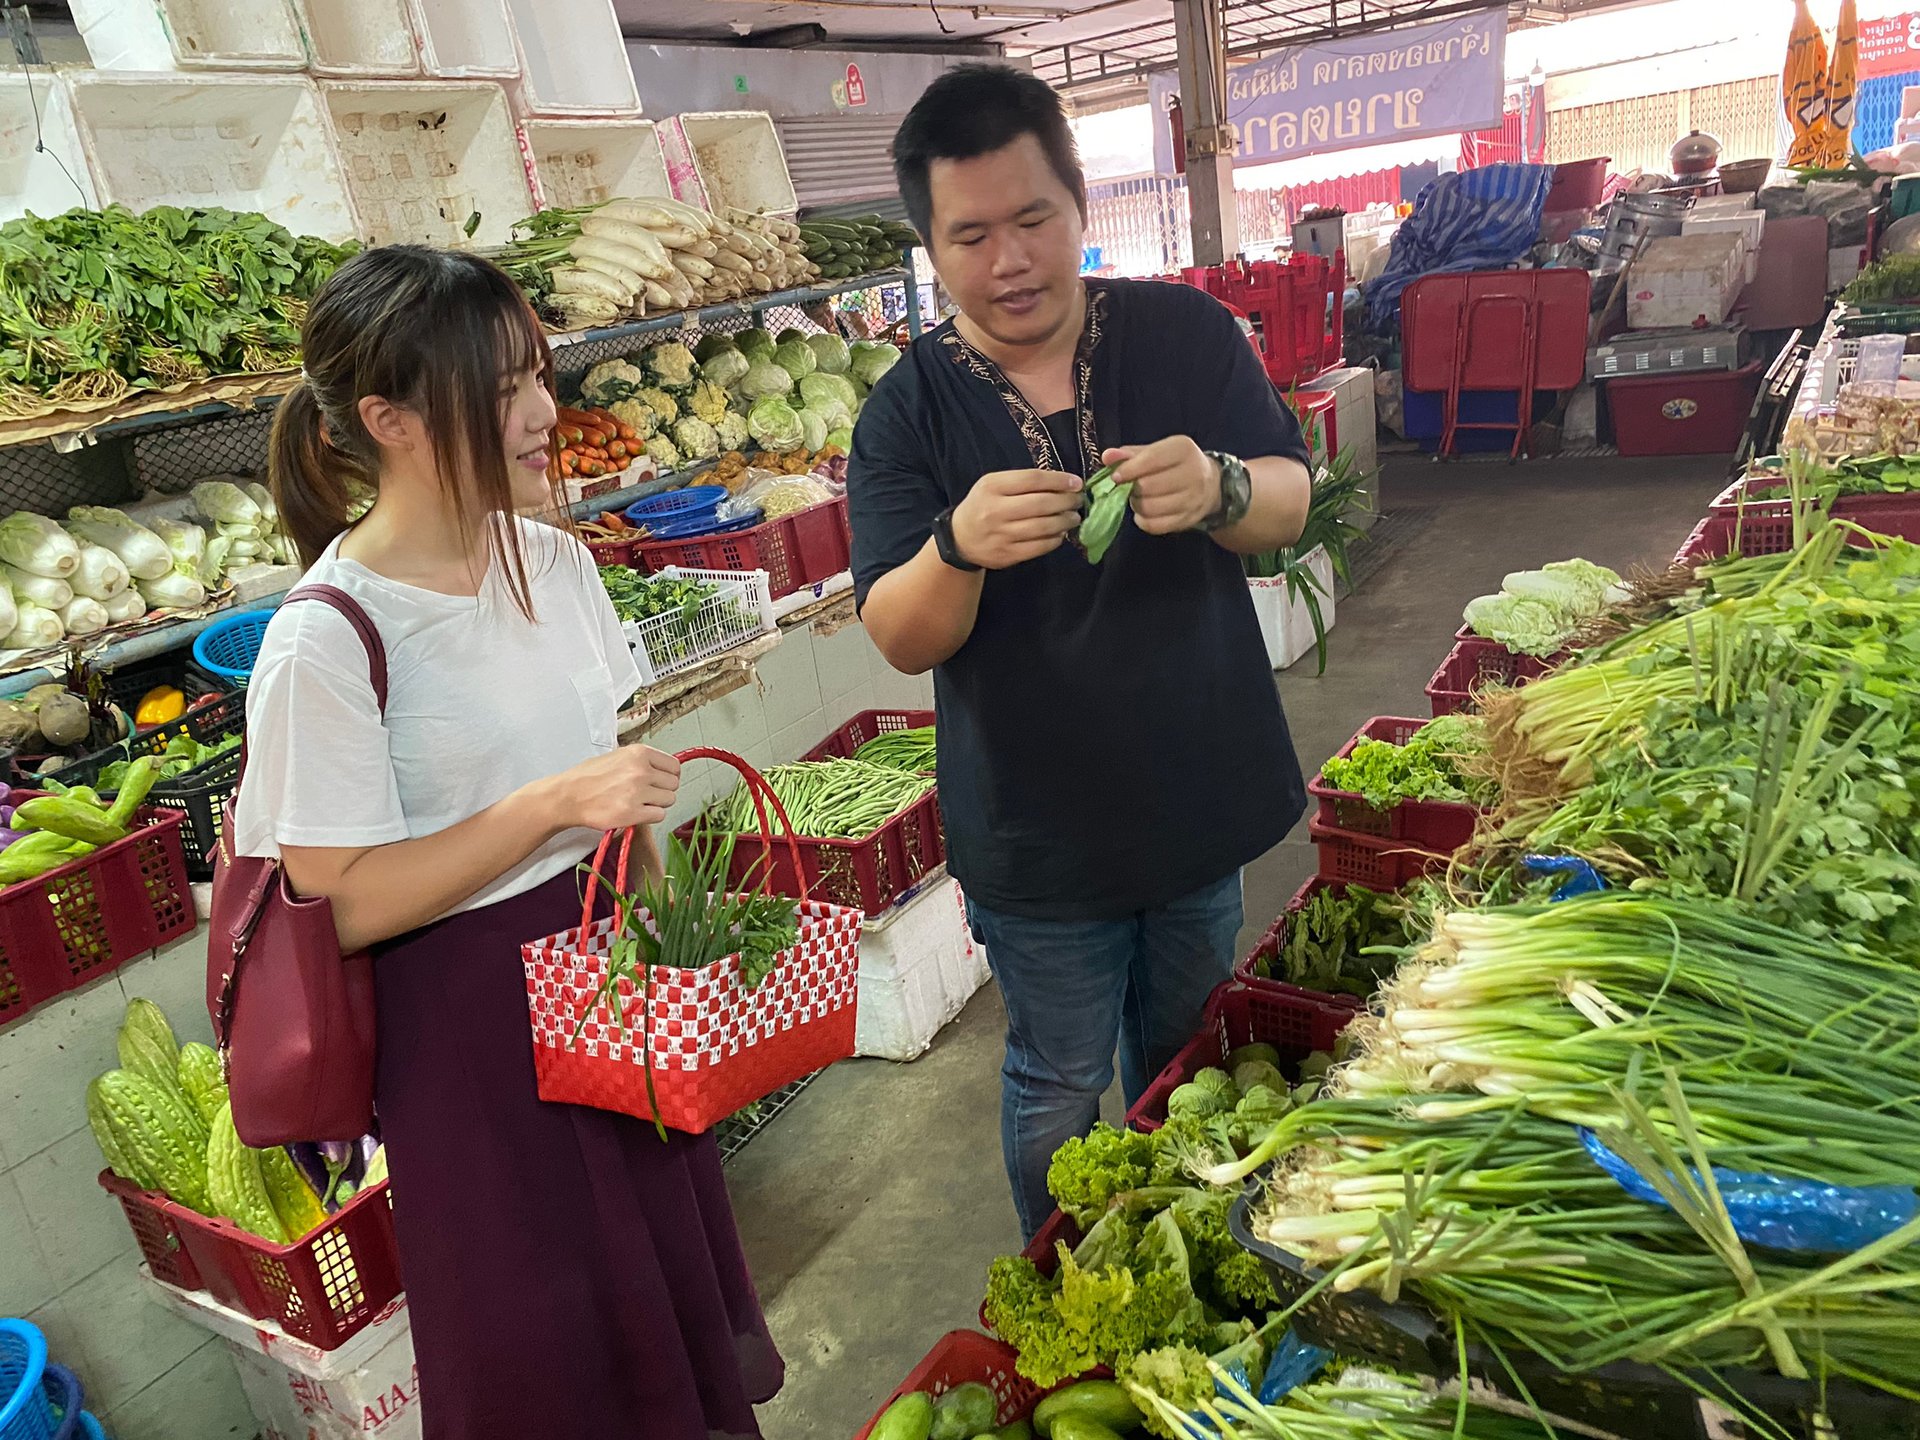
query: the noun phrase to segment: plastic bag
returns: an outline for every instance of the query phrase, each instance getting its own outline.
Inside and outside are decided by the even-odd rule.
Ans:
[[[749,485],[738,498],[758,506],[768,519],[778,518],[833,499],[835,494],[817,477],[810,475],[769,475]]]
[[[1564,877],[1563,882],[1550,899],[1557,901],[1606,889],[1606,882],[1588,861],[1578,857],[1530,855],[1523,858],[1522,865],[1530,873],[1536,875],[1558,875]]]

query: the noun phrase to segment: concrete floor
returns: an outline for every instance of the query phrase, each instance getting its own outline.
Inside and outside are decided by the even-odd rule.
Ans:
[[[816,1081],[732,1163],[728,1173],[738,1221],[773,1332],[789,1366],[785,1391],[760,1413],[767,1440],[848,1440],[942,1333],[976,1325],[989,1260],[1018,1248],[1019,1235],[1000,1162],[997,1083],[1005,1016],[991,986],[910,1066],[867,1060],[844,1062]],[[1427,713],[1424,685],[1451,642],[1466,600],[1497,588],[1504,573],[1576,554],[1624,571],[1637,564],[1664,566],[1725,480],[1721,457],[1642,461],[1611,458],[1438,466],[1414,455],[1385,461],[1383,511],[1426,510],[1430,523],[1404,540],[1382,570],[1339,606],[1325,677],[1315,678],[1311,657],[1279,678],[1302,768],[1311,774],[1370,715]],[[1304,824],[1248,870],[1246,949],[1315,867]]]

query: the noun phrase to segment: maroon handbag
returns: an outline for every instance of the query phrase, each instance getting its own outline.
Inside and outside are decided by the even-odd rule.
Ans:
[[[230,1093],[236,1131],[248,1146],[265,1147],[305,1141],[353,1141],[372,1129],[375,1047],[375,1010],[371,954],[342,955],[329,899],[296,896],[278,859],[234,855],[230,847],[239,788],[227,803],[214,863],[206,998]],[[316,601],[329,605],[351,622],[366,651],[372,688],[384,717],[388,683],[386,650],[371,620],[352,597],[333,586],[298,586],[281,604]],[[244,741],[239,784],[244,785]]]

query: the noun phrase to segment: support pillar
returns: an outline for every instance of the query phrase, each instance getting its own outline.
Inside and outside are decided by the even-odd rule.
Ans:
[[[1232,178],[1233,135],[1227,123],[1223,0],[1173,0],[1190,216],[1192,263],[1199,266],[1216,265],[1239,253],[1238,214]]]

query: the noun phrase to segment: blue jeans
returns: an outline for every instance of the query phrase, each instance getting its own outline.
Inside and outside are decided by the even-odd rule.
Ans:
[[[1068,1139],[1086,1135],[1098,1121],[1101,1096],[1112,1083],[1117,1042],[1125,1097],[1129,1107],[1197,1030],[1208,995],[1231,974],[1244,910],[1239,872],[1215,885],[1116,922],[1076,922],[1023,919],[970,904],[969,918],[1001,990],[1009,1020],[1003,1073],[1002,1126],[1004,1159],[1023,1233],[1029,1241],[1056,1207],[1045,1185],[1052,1154]]]

